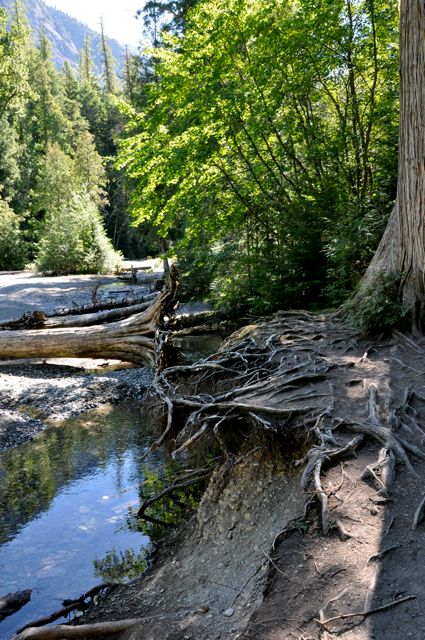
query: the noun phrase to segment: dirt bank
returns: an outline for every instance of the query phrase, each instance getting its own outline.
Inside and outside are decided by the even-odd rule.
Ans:
[[[327,407],[319,423],[313,421],[304,436],[326,438],[310,451],[316,457],[321,450],[343,451],[357,432],[367,436],[357,440],[357,452],[347,447],[334,463],[328,453],[317,489],[307,484],[304,495],[300,488],[300,473],[308,460],[299,465],[293,456],[274,458],[270,448],[252,453],[222,481],[218,471],[195,518],[170,540],[148,575],[130,585],[117,588],[86,616],[89,621],[141,616],[145,622],[119,636],[124,640],[242,639],[259,640],[330,640],[337,637],[358,640],[380,640],[419,639],[425,636],[425,567],[420,561],[425,543],[424,525],[413,526],[415,514],[425,490],[424,444],[425,398],[423,394],[423,346],[401,336],[372,345],[358,339],[351,330],[333,318],[300,316],[296,320],[279,317],[259,327],[252,327],[245,333],[255,336],[261,350],[270,338],[299,361],[306,357],[311,371],[319,372],[318,362],[327,363],[326,376],[302,389],[302,397],[316,398],[317,406]],[[385,461],[400,444],[404,450],[394,456],[393,482]],[[326,497],[328,534],[324,535],[321,511]],[[276,380],[273,407],[279,408],[278,384]],[[312,504],[305,514],[303,507],[306,497]],[[255,400],[258,412],[261,394]]]

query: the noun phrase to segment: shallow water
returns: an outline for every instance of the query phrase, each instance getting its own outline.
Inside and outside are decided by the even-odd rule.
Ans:
[[[130,531],[126,525],[129,507],[139,503],[138,487],[141,479],[140,459],[147,445],[136,404],[127,403],[95,411],[46,430],[26,445],[0,455],[0,596],[23,589],[33,589],[31,601],[17,613],[0,623],[0,640],[11,638],[16,629],[30,621],[59,609],[63,599],[78,596],[105,578],[99,569],[103,565],[116,567],[120,561],[137,558],[148,545],[148,538],[139,533]],[[160,460],[151,457],[150,463],[156,466]]]
[[[207,333],[209,334],[191,335],[178,337],[174,336],[173,338],[173,342],[182,352],[186,356],[188,363],[192,363],[204,358],[217,351],[223,341],[223,337],[217,333]]]

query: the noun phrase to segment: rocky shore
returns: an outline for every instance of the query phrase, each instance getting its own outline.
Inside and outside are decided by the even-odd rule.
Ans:
[[[33,363],[29,360],[0,365],[0,451],[17,446],[31,439],[35,434],[48,426],[76,416],[106,404],[113,404],[129,398],[140,400],[152,380],[152,372],[145,368],[128,368],[114,371],[107,369],[109,363],[96,361],[98,369],[93,372],[84,366],[70,366],[65,364]]]
[[[148,369],[131,367],[115,361],[71,359],[53,359],[49,360],[0,360],[0,451],[20,445],[48,426],[73,417],[106,404],[114,404],[127,398],[140,399],[150,384],[153,373]],[[149,279],[153,280],[159,276],[155,271],[156,264],[151,260],[138,263],[142,269],[153,268],[151,273],[140,272],[141,284],[130,284],[121,280],[116,276],[99,277],[93,276],[40,277],[30,272],[0,273],[0,322],[7,322],[20,318],[22,314],[40,311],[52,314],[63,308],[72,308],[91,303],[94,295],[99,303],[141,296],[150,291]]]

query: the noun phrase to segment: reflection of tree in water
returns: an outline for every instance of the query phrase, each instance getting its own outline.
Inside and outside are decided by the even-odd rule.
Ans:
[[[151,543],[156,544],[169,529],[167,527],[177,525],[189,512],[195,508],[203,491],[204,484],[179,491],[157,502],[149,508],[149,516],[158,522],[152,522],[141,520],[137,517],[137,509],[129,508],[127,524],[129,530],[142,532],[150,537]],[[139,554],[130,549],[118,552],[114,548],[106,554],[104,558],[96,558],[93,563],[96,576],[101,578],[105,581],[120,581],[140,576],[148,567],[147,557],[150,551],[150,547],[142,549]],[[145,464],[141,465],[141,471],[140,476],[144,478],[140,488],[140,503],[158,493],[167,486],[181,469],[179,463],[170,460],[167,464],[155,467]]]
[[[47,430],[35,438],[32,442],[0,455],[0,544],[12,538],[20,528],[38,514],[48,508],[60,488],[91,473],[98,468],[104,467],[112,460],[116,463],[117,483],[121,485],[121,467],[125,459],[124,453],[131,446],[144,446],[146,441],[138,443],[141,438],[136,407],[129,404],[111,409],[109,413],[95,411],[77,419],[67,421],[65,425]]]
[[[140,532],[149,537],[153,543],[160,541],[168,531],[170,527],[178,525],[185,517],[197,507],[205,489],[206,481],[177,490],[150,505],[145,514],[145,518],[138,518],[138,510],[130,507],[127,520],[127,525],[130,530]],[[179,471],[182,475],[183,482],[185,470],[177,461],[170,461],[157,467],[142,465],[142,473],[143,481],[139,489],[140,504],[149,499],[158,495],[174,481],[179,477]]]
[[[93,562],[96,577],[102,578],[105,582],[110,581],[121,581],[138,577],[147,569],[146,549],[142,549],[141,553],[137,553],[130,549],[118,552],[114,548],[101,559],[96,558]]]

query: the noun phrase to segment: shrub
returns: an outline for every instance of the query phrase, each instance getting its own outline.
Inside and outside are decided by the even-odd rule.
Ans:
[[[409,311],[402,303],[399,293],[400,289],[400,276],[382,273],[376,279],[372,287],[365,288],[358,301],[353,302],[348,302],[345,306],[346,311],[352,316],[356,325],[364,334],[371,335],[375,335],[388,333],[394,328],[402,328],[406,325],[409,318]]]
[[[38,245],[36,266],[39,271],[48,272],[54,275],[63,275],[83,273],[107,273],[115,270],[121,260],[121,255],[114,251],[113,247],[105,232],[99,211],[96,205],[87,194],[76,193],[72,195],[69,203],[60,205],[57,209],[48,213],[43,227]]]

